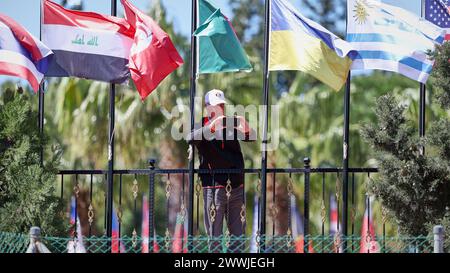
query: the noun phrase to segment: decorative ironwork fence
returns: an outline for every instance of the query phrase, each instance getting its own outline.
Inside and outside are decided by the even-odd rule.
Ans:
[[[188,192],[189,181],[188,177],[189,169],[156,169],[154,160],[149,169],[122,170],[114,170],[114,190],[116,194],[113,198],[118,227],[116,231],[120,239],[128,238],[130,242],[138,240],[138,232],[144,228],[142,222],[144,217],[140,215],[145,201],[148,208],[148,220],[144,223],[148,229],[148,234],[154,234],[155,239],[161,237],[170,242],[175,234],[175,228],[181,225],[185,233],[188,225],[192,225],[193,234],[188,234],[193,238],[207,238],[201,223],[205,212],[212,216],[216,213],[214,205],[204,210],[201,182],[197,175],[204,173],[211,175],[245,173],[246,185],[243,189],[245,198],[242,203],[240,215],[243,226],[252,218],[253,228],[251,237],[245,237],[244,241],[256,240],[261,253],[271,249],[275,241],[290,238],[293,242],[299,235],[303,236],[322,240],[322,245],[329,245],[329,237],[341,240],[343,245],[337,251],[358,252],[359,247],[355,244],[355,236],[375,237],[369,232],[374,223],[370,213],[373,209],[363,183],[377,173],[376,168],[349,168],[350,187],[348,199],[343,199],[342,168],[310,168],[309,160],[305,160],[304,168],[267,169],[269,194],[266,201],[267,211],[263,212],[260,207],[262,197],[260,176],[262,169],[194,170],[196,177],[193,195]],[[108,170],[71,170],[59,172],[61,200],[69,200],[68,194],[75,196],[77,211],[84,210],[90,229],[84,234],[88,239],[107,234],[107,214],[106,185]],[[387,217],[384,210],[377,206],[377,216],[381,215],[381,238],[389,238],[386,231]],[[81,187],[88,190],[88,204],[81,209],[78,204]],[[343,227],[344,213],[349,213],[348,224],[348,233]],[[131,196],[132,203],[123,204],[123,194]],[[304,253],[312,250],[308,241],[302,246]],[[367,226],[367,234],[361,235],[358,228],[362,228],[363,223]],[[285,211],[279,211],[279,200],[288,201],[284,205]],[[261,234],[259,228],[263,224],[267,229],[266,234]],[[228,201],[231,196],[231,187],[226,186]],[[230,241],[230,233],[227,228],[223,234]],[[103,222],[103,230],[97,228],[99,221]],[[190,252],[195,251],[194,245],[188,245]],[[127,213],[128,222],[124,224],[124,213]],[[301,217],[299,222],[293,210]],[[104,200],[98,200],[98,196],[104,196]],[[247,211],[253,211],[252,216],[248,215]],[[261,217],[262,212],[270,217]],[[280,213],[284,213],[284,217],[278,217]],[[146,200],[141,199],[143,195],[147,196]],[[357,206],[364,203],[364,208]],[[311,221],[315,223],[312,230]],[[329,217],[335,217],[334,222]],[[335,211],[330,210],[334,205]],[[383,244],[387,241],[379,241]],[[270,237],[270,241],[265,240]]]

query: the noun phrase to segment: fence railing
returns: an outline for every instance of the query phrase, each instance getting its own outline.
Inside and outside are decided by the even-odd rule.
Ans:
[[[104,236],[99,237],[95,236],[71,238],[41,237],[39,228],[33,227],[30,232],[30,236],[23,234],[17,234],[0,232],[0,253],[49,253],[118,253],[119,248],[123,253],[187,253],[189,248],[193,253],[262,253],[255,243],[255,238],[251,236],[244,236],[228,238],[222,236],[215,238],[204,236],[187,237],[187,238],[155,236],[153,244],[150,248],[148,238],[124,236],[119,239],[114,239]],[[377,241],[384,241],[384,247],[366,249],[362,247],[365,237],[355,236],[341,237],[339,243],[334,236],[311,236],[295,238],[287,236],[266,236],[267,247],[263,253],[305,253],[303,248],[305,240],[309,242],[309,253],[338,253],[342,252],[357,253],[443,253],[444,247],[443,227],[434,227],[435,236],[403,237],[384,237],[376,238]],[[346,245],[348,249],[341,249]],[[229,244],[234,245],[232,249]]]
[[[171,238],[178,232],[186,232],[188,223],[192,223],[194,227],[193,237],[206,235],[202,222],[206,214],[215,214],[215,208],[205,208],[202,196],[202,186],[198,174],[207,174],[211,175],[244,173],[245,177],[244,197],[242,201],[241,216],[242,224],[252,223],[252,236],[259,236],[264,251],[266,245],[265,238],[309,236],[326,236],[353,238],[357,236],[375,237],[377,232],[383,239],[393,235],[388,233],[386,227],[389,221],[385,211],[369,197],[365,188],[365,182],[378,172],[377,168],[349,168],[349,192],[347,201],[343,199],[342,168],[311,168],[308,160],[303,168],[267,168],[268,179],[267,189],[266,234],[259,234],[261,194],[260,177],[261,169],[239,169],[207,170],[195,169],[196,180],[193,194],[187,193],[189,169],[157,169],[154,165],[147,169],[121,170],[114,170],[114,211],[117,224],[115,231],[120,238],[130,237],[136,239],[147,228],[145,236]],[[60,190],[61,199],[67,200],[74,195],[76,212],[88,230],[83,229],[83,235],[89,237],[106,235],[106,184],[108,172],[104,170],[67,170],[59,172]],[[343,207],[348,207],[349,221],[347,234],[342,229]],[[357,251],[356,245],[350,240],[350,244],[344,246],[344,251]],[[308,240],[303,246],[305,252],[310,251]],[[192,201],[194,210],[189,214],[188,205]],[[387,248],[386,241],[381,241],[382,248]],[[230,232],[225,228],[224,235],[229,236]],[[366,234],[359,233],[364,227]],[[124,194],[130,197],[124,199]],[[85,204],[80,206],[80,200]],[[343,240],[344,244],[349,240]]]

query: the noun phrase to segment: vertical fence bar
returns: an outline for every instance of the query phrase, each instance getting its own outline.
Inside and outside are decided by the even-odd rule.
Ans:
[[[257,253],[260,253],[261,251],[260,244],[261,240],[260,231],[261,224],[260,226],[261,220],[261,176],[261,172],[258,172],[258,181],[256,186],[257,202],[257,221],[258,225],[256,234],[255,239],[255,243],[257,247]]]
[[[191,125],[190,129],[193,130],[195,125],[195,99],[197,84],[196,80],[197,74],[197,38],[193,34],[191,37],[191,61],[190,84],[190,101]],[[195,145],[191,144],[190,146],[191,152],[191,156],[189,160],[189,171],[188,208],[188,238],[191,238],[193,235],[194,221],[194,187],[195,179],[194,174],[195,152]],[[197,12],[198,14],[197,5],[197,0],[191,0],[191,33],[194,33],[197,28]],[[190,243],[188,246],[188,251],[191,252],[192,250],[192,246]]]
[[[73,235],[73,240],[77,239],[78,233],[77,235],[78,229],[77,231],[78,219],[78,205],[79,191],[78,178],[78,174],[76,174],[75,177],[75,185],[73,189],[74,189],[75,200],[74,209],[74,218]]]
[[[133,201],[133,215],[137,215],[137,203],[138,191],[138,187],[137,174],[134,174],[133,187],[132,185]],[[133,217],[133,227],[132,238],[133,236],[132,243],[133,249],[136,250],[137,245],[138,241],[137,237],[137,233],[136,228],[137,230],[137,224],[136,217]],[[144,252],[142,247],[143,243],[141,243],[141,252]],[[146,239],[142,238],[140,238],[144,241]],[[144,210],[143,206],[142,205],[142,210]],[[144,219],[142,219],[142,222],[144,222]],[[140,228],[143,228],[142,224]],[[141,234],[143,233],[141,229]],[[143,213],[140,214],[143,215]]]
[[[310,159],[308,158],[304,158],[304,166],[305,170],[304,179],[305,184],[304,185],[304,253],[308,253],[309,239],[309,203],[310,181]]]
[[[271,216],[272,220],[272,233],[271,248],[274,249],[275,245],[275,240],[274,240],[276,233],[276,225],[275,223],[277,215],[276,195],[276,179],[275,181],[276,176],[275,172],[273,172],[272,177],[273,181],[272,182],[272,207],[271,207],[269,212]]]
[[[321,215],[321,233],[322,237],[321,242],[321,251],[322,253],[324,252],[325,228],[326,214],[325,195],[325,172],[323,172],[322,175],[322,196]]]
[[[65,175],[61,174],[61,190],[60,194],[61,200],[63,200],[64,190],[63,192],[64,188],[64,176]]]
[[[107,207],[107,188],[108,174],[105,174],[104,179],[105,183],[105,187],[104,198],[104,235],[107,235],[107,212],[108,214]]]
[[[355,219],[356,215],[355,200],[355,173],[352,173],[352,178],[351,193],[352,195],[351,200],[352,204],[351,215],[351,236],[352,234],[351,245],[352,253],[354,253],[354,237],[353,237],[355,234]]]
[[[121,238],[122,224],[122,174],[120,174],[119,177],[119,204],[117,212],[118,225],[118,229],[119,247],[119,253],[121,253],[121,248],[122,242]]]
[[[170,174],[167,174],[166,189],[165,188],[166,198],[166,222],[165,241],[166,241],[165,244],[166,251],[168,252],[170,251],[169,246],[169,241],[170,233],[169,229],[170,223],[170,203],[171,191],[171,187]],[[175,220],[178,221],[178,220],[179,219]]]
[[[182,173],[182,184],[181,201],[181,205],[180,212],[182,219],[182,224],[181,222],[182,228],[181,226],[182,234],[180,235],[181,237],[181,244],[180,253],[184,253],[185,246],[188,246],[189,239],[188,237],[186,242],[185,240],[184,233],[184,221],[186,221],[186,215],[185,200],[186,195],[185,186],[185,173]],[[194,219],[192,217],[192,225]]]
[[[151,171],[149,175],[149,196],[148,200],[149,216],[149,238],[151,238],[151,240],[149,240],[149,253],[153,253],[154,249],[154,242],[155,238],[154,233],[155,233],[154,226],[154,212],[155,194],[155,190],[154,186],[155,182],[155,168],[156,160],[154,159],[150,159],[149,162],[149,166]]]
[[[107,203],[107,217],[106,226],[107,236],[110,237],[112,236],[112,229],[113,207],[113,192],[114,170],[114,142],[115,120],[115,95],[116,91],[115,84],[110,84],[109,110],[109,123],[108,146],[108,166],[107,197],[106,195]],[[117,13],[117,4],[116,0],[111,0],[111,15],[116,17]]]
[[[293,191],[292,174],[293,173],[289,172],[287,188],[288,196],[288,231],[287,233],[289,242],[288,247],[290,248],[291,246],[291,238],[293,238],[292,219],[292,208],[297,205],[294,203],[295,199],[293,195],[294,195]],[[292,250],[288,249],[288,252],[292,252],[290,251]]]
[[[196,217],[195,222],[196,220],[196,225],[195,234],[198,235],[199,233],[199,229],[200,225],[199,221],[200,215],[200,200],[201,190],[202,190],[199,178],[197,178],[196,190]],[[206,217],[205,215],[204,217]]]
[[[93,174],[91,174],[90,177],[90,186],[89,197],[90,203],[88,209],[88,213],[89,231],[89,237],[91,237],[92,233],[92,226],[94,214],[93,209],[92,203],[93,189]]]
[[[265,108],[263,126],[262,148],[261,171],[261,192],[260,213],[261,217],[259,225],[260,236],[260,247],[261,251],[265,251],[266,220],[267,182],[267,133],[268,129],[269,107],[269,76],[270,74],[268,68],[269,47],[270,23],[270,0],[265,0],[265,22],[264,45],[264,58],[263,91],[263,105]]]
[[[384,216],[385,212],[382,212],[383,222],[383,227],[382,225],[383,233],[383,242],[382,246],[383,250],[383,253],[386,253],[386,229],[385,216],[386,218],[385,214]]]
[[[365,240],[367,249],[367,253],[370,253],[370,245],[372,242],[370,227],[370,208],[370,197],[367,193],[367,234],[365,236]],[[367,244],[369,244],[369,247],[367,247]],[[370,240],[368,243],[368,239],[370,239]]]

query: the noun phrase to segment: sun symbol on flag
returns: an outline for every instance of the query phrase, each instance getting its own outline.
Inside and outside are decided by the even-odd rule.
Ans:
[[[367,4],[365,0],[361,0],[363,1],[356,1],[355,7],[354,7],[355,9],[353,10],[355,14],[353,17],[354,17],[356,22],[359,24],[364,24],[369,16],[369,14],[367,11]]]

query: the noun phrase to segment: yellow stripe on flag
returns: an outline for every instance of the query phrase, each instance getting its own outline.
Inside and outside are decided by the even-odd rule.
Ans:
[[[309,35],[303,32],[294,32],[290,30],[283,31],[272,31],[270,39],[269,71],[288,70],[298,70],[310,74],[337,91],[340,90],[346,81],[348,72],[352,63],[351,59],[347,57],[341,58],[321,40],[315,37]]]

